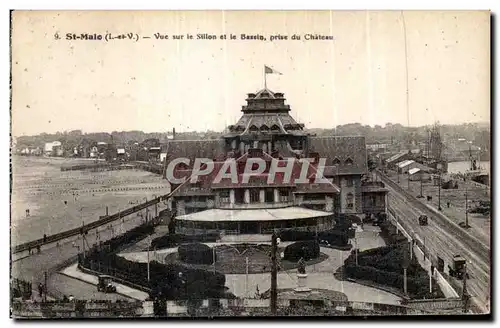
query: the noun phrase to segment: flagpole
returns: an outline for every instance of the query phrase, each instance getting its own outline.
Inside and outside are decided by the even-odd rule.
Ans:
[[[264,67],[264,88],[267,89],[267,85],[266,74],[267,76],[265,66]]]

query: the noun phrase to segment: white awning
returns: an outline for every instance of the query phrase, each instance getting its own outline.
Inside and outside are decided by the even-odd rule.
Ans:
[[[332,215],[333,213],[308,209],[300,207],[285,207],[287,208],[265,209],[211,209],[186,215],[178,216],[174,219],[179,220],[191,221],[210,222],[221,222],[254,221],[269,221],[288,220],[312,218],[328,216]]]
[[[420,170],[421,172],[420,168],[413,168],[408,171],[410,175],[412,175],[419,172]]]
[[[403,161],[397,164],[399,168],[403,168],[413,163],[415,163],[415,161],[413,160],[406,160],[404,161]]]

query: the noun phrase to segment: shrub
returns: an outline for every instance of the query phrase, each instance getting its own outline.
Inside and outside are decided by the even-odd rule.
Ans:
[[[284,230],[280,231],[279,236],[282,242],[283,241],[297,241],[312,240],[316,239],[316,232],[312,231],[299,231],[290,229],[288,230]]]
[[[196,235],[169,234],[153,239],[151,243],[151,247],[157,249],[164,248],[168,248],[175,247],[182,243],[201,242],[216,242],[219,237],[219,233],[208,233],[210,234]]]
[[[194,269],[176,264],[162,264],[155,261],[150,263],[150,283],[147,282],[147,263],[141,263],[130,261],[116,255],[109,255],[105,263],[115,270],[113,274],[131,283],[151,288],[152,290],[150,297],[153,299],[159,295],[163,298],[168,299],[188,299],[194,288],[197,290],[196,295],[202,298],[217,298],[224,294],[225,290],[225,276],[222,274],[200,269]],[[83,261],[89,266],[91,259],[87,258]],[[195,282],[203,282],[202,286]],[[182,276],[178,275],[182,272]],[[192,285],[196,283],[196,286]]]
[[[329,243],[331,245],[340,246],[344,246],[348,244],[349,237],[346,231],[342,231],[335,229],[331,229],[333,230],[329,230],[318,233],[318,240],[321,241],[325,241]]]
[[[289,245],[285,248],[284,255],[284,259],[290,261],[298,261],[301,257],[305,260],[315,259],[315,258],[319,257],[320,252],[320,248],[318,242],[314,240],[309,241],[300,241]]]
[[[180,239],[180,235],[172,234],[169,234],[156,238],[151,241],[151,248],[161,249],[162,248],[171,248],[176,246],[180,243],[181,237]]]
[[[198,243],[193,243],[187,244],[180,245],[178,249],[179,259],[185,263],[196,264],[212,264],[214,255],[212,248],[204,244]]]

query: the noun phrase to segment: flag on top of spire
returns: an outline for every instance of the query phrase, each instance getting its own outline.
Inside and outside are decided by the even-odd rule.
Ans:
[[[281,75],[283,74],[274,69],[269,67],[266,64],[265,67],[265,74],[277,74]]]

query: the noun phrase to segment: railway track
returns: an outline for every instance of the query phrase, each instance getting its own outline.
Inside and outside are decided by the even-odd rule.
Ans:
[[[439,256],[445,261],[445,268],[450,265],[453,255],[462,254],[469,262],[468,269],[470,276],[467,283],[468,289],[473,298],[473,303],[483,312],[488,312],[489,307],[490,283],[490,250],[486,245],[469,234],[469,233],[440,213],[437,213],[415,198],[407,193],[396,183],[381,174],[379,174],[389,191],[389,212],[403,222],[405,226],[409,228],[409,233],[415,234],[420,241],[425,243],[425,247],[434,259]],[[428,226],[420,226],[418,223],[418,217],[423,214],[430,218]],[[455,281],[455,285],[461,285],[461,282]]]

